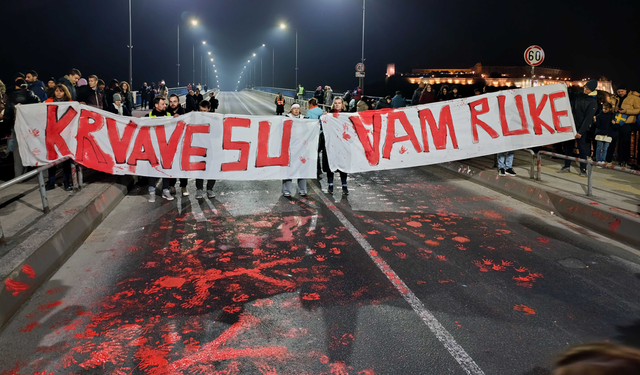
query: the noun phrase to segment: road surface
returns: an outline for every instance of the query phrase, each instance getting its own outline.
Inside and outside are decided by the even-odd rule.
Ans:
[[[350,196],[326,193],[326,180],[309,181],[309,197],[282,197],[280,181],[237,182],[224,180],[215,186],[216,198],[196,201],[194,181],[189,182],[190,197],[147,203],[145,185],[129,194],[77,251],[16,315],[0,334],[0,370],[2,374],[450,374],[551,374],[554,356],[572,344],[606,340],[632,343],[639,328],[640,266],[623,259],[633,250],[537,209],[467,181],[436,166],[349,175]],[[219,113],[272,114],[275,108],[271,102],[251,93],[221,92]]]

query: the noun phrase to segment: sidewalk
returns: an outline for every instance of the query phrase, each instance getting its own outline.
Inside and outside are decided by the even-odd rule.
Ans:
[[[491,156],[440,164],[440,166],[460,174],[473,181],[525,202],[539,207],[575,223],[585,226],[601,234],[640,248],[640,177],[618,171],[593,168],[593,197],[587,197],[587,178],[579,177],[577,164],[572,164],[572,173],[557,174],[565,160],[556,160],[546,156],[542,156],[541,181],[531,179],[531,155],[524,151],[516,151],[513,168],[519,176],[515,177],[498,177],[497,169],[492,168],[495,159]]]
[[[121,200],[127,192],[127,186],[134,182],[131,176],[120,177],[106,175],[85,169],[85,184],[82,190],[75,192],[67,192],[58,186],[55,190],[46,191],[51,212],[43,213],[37,177],[0,191],[0,221],[6,237],[6,243],[0,246],[0,325],[1,328],[30,296],[76,249]]]

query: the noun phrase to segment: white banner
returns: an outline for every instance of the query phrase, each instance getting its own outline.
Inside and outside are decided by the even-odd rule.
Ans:
[[[193,178],[224,180],[272,180],[316,177],[319,125],[317,120],[302,120],[279,116],[246,116],[193,112],[176,118],[168,117],[142,118],[123,117],[75,102],[18,105],[15,130],[20,147],[20,154],[25,166],[43,165],[68,155],[81,164],[92,169],[119,175],[127,174],[156,177]]]
[[[332,171],[340,170],[349,173],[420,166],[465,159],[520,149],[546,145],[573,139],[576,133],[566,86],[559,84],[516,90],[509,90],[461,99],[398,109],[390,109],[351,113],[325,115],[322,119],[329,164]]]

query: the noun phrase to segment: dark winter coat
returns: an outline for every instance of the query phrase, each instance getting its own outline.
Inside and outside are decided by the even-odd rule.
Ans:
[[[6,129],[8,131],[14,128],[15,122],[15,109],[18,104],[22,105],[40,103],[40,99],[30,90],[25,88],[23,88],[16,90],[12,91],[8,96],[7,104],[4,115],[3,119],[5,131]]]
[[[78,101],[83,102],[90,106],[101,109],[107,110],[109,106],[102,91],[98,89],[92,89],[89,85],[85,85],[78,89]]]
[[[575,100],[572,105],[572,110],[575,123],[576,129],[581,136],[586,136],[593,122],[593,119],[597,110],[597,104],[596,97],[587,95],[583,93],[576,94]]]
[[[324,94],[323,90],[316,90],[314,93],[314,97],[317,101],[317,104],[324,104]]]
[[[39,80],[37,80],[29,84],[29,89],[39,98],[41,102],[43,102],[47,99],[47,95],[45,91],[44,83]]]
[[[131,112],[125,104],[122,104],[123,112],[123,116],[131,117],[132,116]],[[107,107],[106,108],[107,111],[112,113],[115,114],[119,114],[117,108],[116,110],[115,104],[112,104]]]
[[[392,106],[390,102],[389,104],[385,98],[381,98],[378,102],[375,108],[376,110],[381,109],[392,108]]]
[[[210,112],[215,113],[219,105],[219,100],[214,97],[210,97],[209,102],[211,103],[211,107]]]
[[[190,94],[186,96],[186,111],[187,113],[192,112],[197,110],[197,106],[196,99],[195,95],[190,95]]]
[[[276,104],[276,114],[279,115],[283,114],[284,112],[285,99],[283,95],[282,97],[277,96],[275,99],[274,104]],[[282,103],[283,104],[278,104],[278,100],[280,99]]]
[[[414,92],[412,97],[411,104],[413,106],[420,104],[420,98],[422,94],[423,88],[418,87]]]
[[[72,101],[77,101],[77,96],[76,85],[71,82],[69,78],[69,76],[63,76],[65,77],[59,79],[58,83],[65,85],[69,91]]]
[[[167,110],[172,116],[177,115],[184,115],[186,112],[184,108],[180,105],[179,105],[174,109],[168,105]]]
[[[600,113],[596,118],[595,126],[596,128],[595,135],[603,135],[611,137],[616,138],[618,137],[618,133],[620,126],[614,123],[612,123],[614,119],[614,113],[611,111],[607,113]]]

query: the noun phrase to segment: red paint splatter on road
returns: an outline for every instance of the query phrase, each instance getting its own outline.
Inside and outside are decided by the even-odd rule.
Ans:
[[[549,243],[549,239],[548,238],[538,237],[537,240],[541,243]]]
[[[610,223],[609,228],[612,232],[616,232],[617,228],[620,226],[621,222],[621,220],[619,218],[614,221],[615,222]]]
[[[35,327],[39,325],[39,323],[37,322],[32,322],[25,327],[21,329],[20,328],[20,332],[31,332]]]
[[[453,238],[453,240],[462,243],[467,243],[471,241],[468,238],[460,236],[457,236]]]
[[[521,304],[514,306],[513,310],[514,309],[516,311],[520,311],[524,312],[527,315],[535,315],[536,313],[533,309],[525,305]]]
[[[488,211],[482,211],[483,216],[493,219],[503,219],[503,216],[496,212],[497,211],[490,210],[486,210]]]
[[[430,246],[439,246],[440,244],[440,242],[432,240],[425,240],[424,243]]]
[[[522,249],[528,252],[532,251],[532,248],[527,246],[520,246]]]
[[[35,272],[32,268],[31,266],[25,264],[22,268],[22,272],[28,276],[29,278],[34,279],[35,277]]]
[[[411,222],[407,222],[406,225],[417,228],[422,227],[422,223],[415,221],[409,221]]]
[[[186,281],[186,279],[178,277],[170,277],[166,276],[168,277],[163,277],[157,280],[155,283],[165,288],[180,288]]]
[[[31,285],[21,282],[15,281],[10,279],[6,279],[5,282],[6,289],[11,292],[12,292],[13,296],[17,296],[20,293],[27,290],[30,286]]]
[[[58,306],[62,304],[62,301],[56,301],[58,302],[54,302],[47,304],[43,304],[38,306],[38,309],[42,311],[46,311],[56,306]]]

